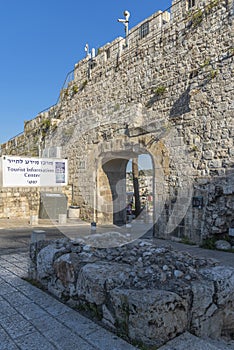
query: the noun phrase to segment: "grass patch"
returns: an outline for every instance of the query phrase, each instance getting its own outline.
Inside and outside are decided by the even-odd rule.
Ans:
[[[78,93],[79,89],[77,85],[75,83],[72,88],[73,94],[74,94]]]
[[[101,309],[95,304],[93,303],[80,303],[80,304],[74,307],[74,309],[80,312],[90,319],[94,319],[98,321],[101,321],[103,316],[102,315]]]
[[[192,241],[187,237],[183,237],[181,240],[181,243],[189,245],[196,245],[196,243]]]
[[[231,240],[229,236],[225,236],[223,237],[218,237],[220,238],[212,237],[208,237],[204,239],[200,246],[201,248],[213,250],[218,250],[218,251],[234,253],[234,249],[233,248],[226,250],[221,249],[217,249],[215,245],[218,240],[224,240],[232,244]]]
[[[202,22],[203,18],[203,13],[201,9],[198,10],[198,11],[192,14],[192,23],[194,27],[196,27]]]
[[[159,96],[165,93],[166,89],[167,88],[163,85],[159,86],[156,88],[154,90],[155,95]]]
[[[217,239],[213,237],[209,237],[209,238],[204,239],[200,246],[200,247],[205,249],[216,250],[215,245],[215,241],[216,243]]]
[[[210,73],[210,79],[213,79],[217,76],[218,72],[217,70],[211,70]]]
[[[206,59],[200,66],[202,68],[206,67],[207,66],[211,63],[211,60],[210,59]]]
[[[131,344],[136,347],[140,349],[141,350],[158,350],[158,346],[154,346],[146,345],[139,341],[135,340],[131,341]]]

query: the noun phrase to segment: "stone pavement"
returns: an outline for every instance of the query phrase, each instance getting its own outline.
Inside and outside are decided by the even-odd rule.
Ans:
[[[75,220],[73,219],[68,221],[66,225],[59,225],[48,220],[39,220],[39,224],[36,226],[31,226],[26,219],[20,219],[0,219],[0,253],[4,251],[8,252],[23,251],[28,251],[28,247],[32,230],[44,230],[46,233],[46,239],[61,238],[65,236],[73,239],[80,238],[90,232],[90,224],[79,219]],[[221,251],[217,251],[200,248],[199,246],[189,245],[173,241],[158,239],[154,238],[154,242],[163,245],[171,245],[175,250],[184,251],[196,256],[217,259],[222,265],[234,267],[234,253],[230,253]],[[123,232],[123,229],[113,225],[97,227],[97,233],[100,232],[116,231]],[[136,227],[140,232],[142,223],[137,223]],[[145,235],[149,238],[150,234]],[[138,233],[137,237],[141,237]]]
[[[0,350],[53,350],[57,349],[68,350],[133,350],[136,348],[78,313],[46,293],[27,282],[22,277],[27,277],[28,253],[20,253],[0,255]]]
[[[201,339],[187,332],[184,333],[171,341],[170,341],[165,345],[164,346],[159,348],[158,350],[189,350],[187,349],[196,350],[233,350],[234,348],[234,342],[225,342],[221,340],[203,339]]]

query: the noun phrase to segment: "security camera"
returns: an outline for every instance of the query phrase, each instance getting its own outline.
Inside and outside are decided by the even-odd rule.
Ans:
[[[130,13],[126,10],[124,12],[125,19],[118,19],[118,22],[124,23],[125,24],[129,22]]]
[[[120,22],[124,24],[125,30],[125,44],[126,48],[128,46],[128,42],[129,28],[129,21],[130,13],[126,10],[125,9],[124,14],[125,19],[118,19],[118,22]]]
[[[124,11],[124,15],[126,19],[126,21],[128,21],[130,16],[130,12],[126,10]]]

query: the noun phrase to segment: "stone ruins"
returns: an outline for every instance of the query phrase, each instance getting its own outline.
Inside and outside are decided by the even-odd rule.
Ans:
[[[187,331],[201,338],[233,340],[234,328],[234,268],[219,265],[215,260],[195,257],[185,252],[176,251],[167,243],[163,246],[159,246],[148,240],[137,240],[126,245],[112,248],[95,248],[79,242],[73,242],[67,239],[63,239],[52,242],[46,241],[40,241],[31,245],[30,253],[31,263],[29,274],[30,278],[37,281],[51,293],[78,310],[85,311],[90,316],[135,344],[144,345],[144,349],[155,349],[172,339]]]

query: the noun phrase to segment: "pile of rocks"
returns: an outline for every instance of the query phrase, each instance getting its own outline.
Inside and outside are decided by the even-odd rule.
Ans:
[[[217,240],[215,243],[215,248],[219,250],[224,250],[228,251],[232,249],[234,250],[234,245],[230,245],[232,244],[230,243],[226,240]]]
[[[31,263],[29,271],[30,277],[37,280],[53,294],[74,306],[92,311],[104,324],[130,339],[148,346],[159,346],[187,330],[200,337],[208,336],[215,338],[223,336],[230,338],[234,333],[234,269],[218,265],[214,260],[194,257],[187,253],[173,250],[170,245],[158,246],[147,240],[137,240],[124,246],[111,248],[97,248],[67,239],[63,239],[52,242],[41,241],[31,245],[30,253]]]

